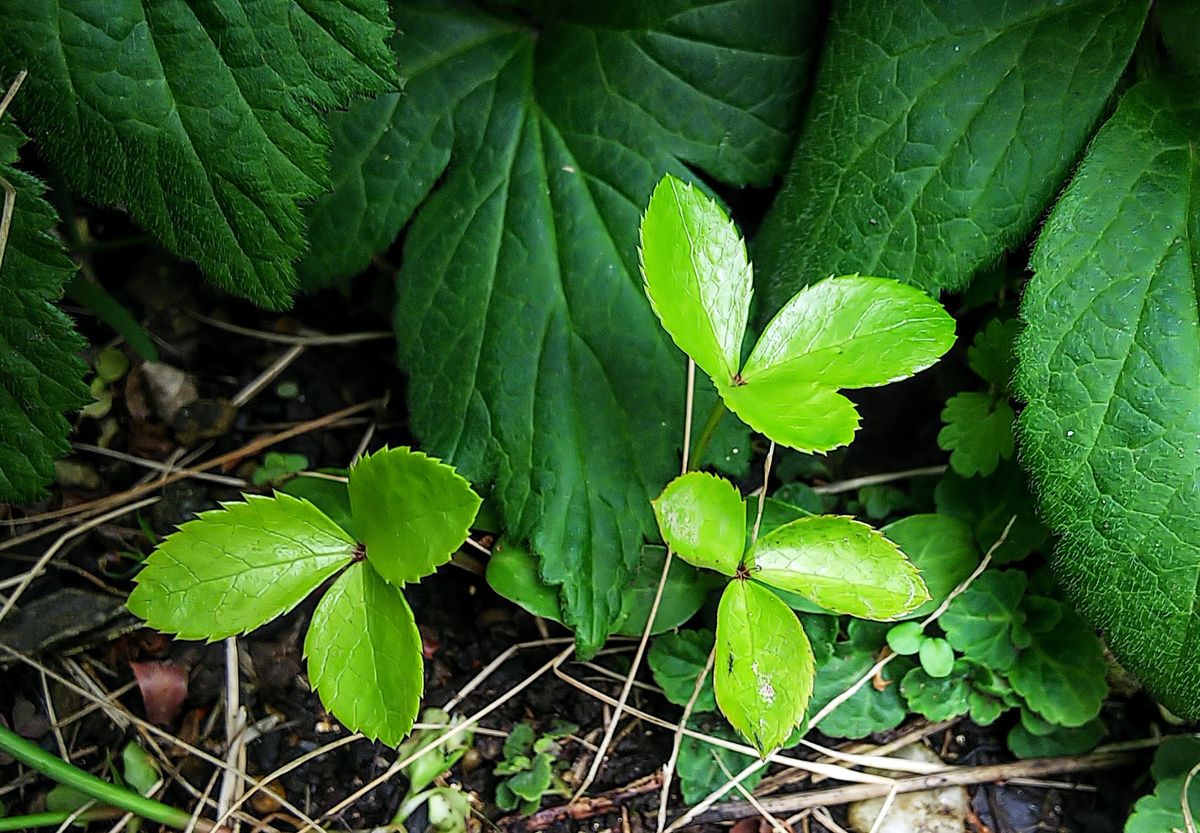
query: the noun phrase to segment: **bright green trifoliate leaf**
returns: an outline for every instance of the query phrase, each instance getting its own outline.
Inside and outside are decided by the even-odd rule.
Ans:
[[[1064,606],[1057,616],[1057,623],[1050,629],[1029,627],[1032,639],[1018,653],[1007,674],[1013,688],[1039,716],[1059,726],[1078,727],[1097,717],[1108,690],[1106,677],[1107,667],[1101,644],[1089,625],[1077,614]],[[1043,600],[1052,605],[1058,604],[1050,600]]]
[[[966,391],[952,396],[941,413],[941,419],[944,424],[936,439],[941,448],[951,452],[949,461],[953,470],[965,477],[992,474],[1001,459],[1010,459],[1014,449],[1013,434],[1014,413],[1006,399],[991,393]]]
[[[417,715],[423,687],[422,641],[410,608],[400,591],[383,579],[367,562],[358,562],[343,573],[317,605],[304,645],[309,678],[324,704],[350,729],[394,746],[409,732]]]
[[[752,427],[783,445],[805,452],[824,451],[850,442],[859,421],[853,405],[837,389],[879,386],[908,377],[933,364],[953,344],[955,324],[939,303],[915,288],[882,278],[849,275],[824,280],[797,293],[768,324],[737,378],[714,380],[729,407]]]
[[[1026,326],[1017,343],[1019,366],[1014,389],[1027,403],[1018,422],[1023,462],[1031,471],[1047,522],[1062,537],[1053,557],[1071,602],[1104,634],[1115,655],[1166,706],[1183,718],[1200,718],[1200,500],[1200,320],[1197,297],[1200,265],[1200,181],[1196,140],[1200,133],[1200,102],[1194,84],[1171,85],[1162,80],[1145,82],[1127,92],[1109,122],[1099,131],[1071,184],[1046,222],[1032,257],[1033,274],[1021,307]]]
[[[292,262],[304,252],[302,205],[329,187],[329,138],[318,111],[343,107],[355,97],[397,89],[399,81],[388,45],[393,29],[384,0],[322,0],[318,2],[216,0],[210,3],[67,0],[63,2],[4,0],[0,5],[5,31],[0,60],[5,78],[26,67],[32,71],[14,105],[36,134],[39,150],[78,192],[97,202],[121,206],[174,252],[197,263],[220,286],[268,306],[285,307],[296,282]]]
[[[654,509],[664,541],[684,560],[698,567],[712,569],[729,576],[734,576],[743,554],[746,532],[746,508],[743,498],[728,480],[700,472],[690,472],[673,480],[653,503]]]
[[[0,175],[12,185],[17,194],[0,272],[0,502],[22,502],[40,497],[55,475],[54,461],[68,452],[67,434],[71,428],[63,413],[86,405],[91,397],[83,380],[86,367],[77,354],[84,346],[70,319],[53,305],[76,270],[60,242],[48,233],[59,221],[54,209],[42,197],[44,186],[36,179],[12,167],[25,137],[8,120],[0,125]],[[12,35],[6,30],[4,41]]]
[[[820,21],[813,1],[737,0],[716,6],[706,1],[539,4],[529,21],[492,3],[397,0],[392,9],[398,32],[393,44],[406,91],[363,105],[334,120],[336,192],[310,211],[315,278],[352,276],[393,242],[406,224],[395,324],[400,360],[407,373],[413,432],[430,452],[451,461],[475,484],[495,483],[496,506],[510,535],[531,545],[544,580],[560,589],[564,616],[585,656],[600,648],[620,616],[621,594],[655,525],[649,504],[678,467],[677,441],[683,418],[684,363],[647,303],[638,274],[637,232],[640,215],[665,172],[690,179],[689,168],[734,185],[771,182],[791,151],[813,34]]]
[[[978,565],[980,558],[970,528],[959,519],[939,514],[918,514],[909,516],[882,527],[880,533],[899,547],[918,570],[931,598],[902,618],[922,618],[930,614]]]
[[[352,516],[356,532],[366,547],[366,555],[372,566],[385,580],[398,587],[431,574],[449,559],[466,538],[482,500],[452,467],[406,447],[393,449],[385,448],[358,461],[350,470],[349,489]]]
[[[736,580],[729,583],[721,598],[717,618],[714,688],[716,701],[725,717],[764,756],[778,748],[801,722],[813,688],[815,659],[807,637],[795,614],[770,590],[751,581]]]
[[[1007,671],[1016,660],[1018,649],[1028,644],[1029,635],[1024,626],[1026,613],[1020,607],[1026,584],[1025,573],[1015,570],[985,570],[964,592],[954,599],[939,620],[951,645],[967,657],[1000,672]]]
[[[693,359],[698,367],[714,379],[733,379],[738,373],[752,294],[752,271],[743,239],[728,217],[715,203],[690,184],[668,175],[655,189],[641,224],[640,241],[641,264],[646,293],[657,316],[678,347]]]
[[[154,628],[187,639],[215,640],[252,630],[291,609],[337,571],[351,564],[357,542],[308,501],[281,493],[273,498],[249,495],[244,502],[227,503],[220,509],[202,513],[160,543],[136,578],[137,586],[128,598],[127,607]]]
[[[1029,0],[1020,4],[939,0],[917,4],[846,0],[834,4],[813,99],[784,184],[756,239],[755,256],[766,313],[778,308],[801,286],[824,275],[857,272],[893,275],[929,289],[961,289],[980,270],[1026,237],[1075,164],[1134,48],[1149,6],[1148,0]]]
[[[693,694],[697,678],[705,668],[708,656],[714,645],[714,633],[709,630],[682,630],[676,633],[668,633],[657,638],[652,645],[648,655],[648,661],[656,683],[661,687],[668,700],[677,705],[686,706]],[[716,707],[711,675],[705,681],[695,702],[694,712],[713,711]]]
[[[833,516],[814,516],[796,520],[761,536],[745,558],[754,578],[772,586],[799,594],[828,610],[866,618],[888,620],[910,612],[930,597],[916,568],[895,545],[872,527],[849,518]]]

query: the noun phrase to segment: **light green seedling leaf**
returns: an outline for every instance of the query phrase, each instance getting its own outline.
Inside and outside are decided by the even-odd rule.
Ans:
[[[859,421],[853,405],[837,389],[877,386],[908,377],[933,364],[953,344],[955,323],[941,305],[921,291],[888,279],[851,275],[827,279],[798,292],[770,321],[736,380],[715,379],[719,390],[731,409],[754,428],[779,443],[805,452],[822,451],[850,443]]]
[[[1014,412],[1006,399],[990,393],[965,391],[958,393],[949,399],[941,413],[941,420],[945,424],[937,436],[938,445],[943,449],[951,452],[949,461],[953,470],[967,478],[978,474],[989,475],[995,470],[1000,460],[1011,458],[1014,446],[1013,435]]]
[[[148,795],[161,778],[157,762],[140,746],[135,742],[131,741],[122,748],[121,756],[122,764],[122,774],[124,781],[141,795]]]
[[[323,597],[315,612],[304,644],[310,681],[326,706],[346,727],[394,747],[410,730],[417,715],[423,687],[422,641],[410,608],[400,591],[380,577],[365,561],[350,567]]]
[[[922,618],[930,614],[978,565],[980,558],[970,527],[959,519],[940,514],[919,514],[906,517],[880,528],[881,534],[898,546],[918,569],[931,598],[901,618]]]
[[[648,654],[648,662],[655,680],[669,701],[677,705],[686,706],[693,694],[697,678],[706,666],[708,656],[714,645],[714,634],[710,629],[697,630],[683,630],[662,635],[654,641]],[[714,711],[716,706],[711,676],[707,676],[693,707],[695,712]]]
[[[906,656],[916,655],[927,638],[922,627],[918,622],[909,621],[896,625],[887,632],[887,643],[892,652]]]
[[[126,606],[151,627],[187,639],[215,640],[249,631],[290,610],[329,577],[350,564],[357,542],[308,501],[283,494],[271,498],[251,495],[243,502],[227,503],[220,509],[203,513],[163,540],[147,560]]]
[[[1097,717],[1107,692],[1107,666],[1101,644],[1089,625],[1075,612],[1064,606],[1055,628],[1031,634],[1031,642],[1019,652],[1007,674],[1014,690],[1025,699],[1028,706],[1049,722],[1066,727],[1078,727]]]
[[[1026,586],[1026,575],[1019,570],[986,570],[964,592],[954,599],[939,620],[951,645],[966,656],[997,671],[1004,672],[1012,666],[1017,657],[1019,634],[1023,629],[1025,614],[1020,605]]]
[[[794,613],[771,591],[750,581],[731,581],[722,596],[718,609],[714,685],[716,700],[726,718],[764,756],[777,748],[801,722],[813,688],[815,662],[809,641]]]
[[[746,558],[755,578],[775,587],[800,594],[828,610],[871,619],[888,620],[910,612],[930,597],[916,568],[895,545],[872,527],[850,518],[831,516],[814,516],[796,520],[761,537]]]
[[[950,675],[954,667],[955,661],[954,651],[950,645],[945,639],[935,637],[924,640],[919,647],[919,658],[921,666],[932,678],[944,678]]]
[[[653,503],[655,514],[665,542],[684,560],[698,567],[712,569],[733,577],[741,560],[744,548],[746,512],[744,500],[728,480],[700,472],[690,472],[673,480]]]
[[[659,320],[675,342],[711,378],[732,381],[738,371],[752,293],[752,271],[743,238],[721,208],[692,185],[667,174],[656,187],[641,223],[640,254],[644,287]]]
[[[403,770],[409,782],[407,794],[411,796],[425,789],[439,776],[448,772],[473,744],[473,735],[472,731],[463,731],[440,746],[429,750],[415,759]],[[436,708],[426,708],[421,715],[421,723],[436,727],[414,731],[397,749],[397,758],[406,759],[452,728],[457,722],[446,711]]]
[[[447,561],[466,538],[482,500],[452,467],[405,446],[393,449],[385,448],[358,461],[349,472],[349,490],[354,526],[367,551],[368,560],[384,579],[398,587],[430,574]]]

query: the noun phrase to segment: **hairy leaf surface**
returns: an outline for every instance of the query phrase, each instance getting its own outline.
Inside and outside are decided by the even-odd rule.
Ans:
[[[400,590],[388,583],[364,561],[350,567],[327,592],[315,610],[304,644],[310,681],[324,703],[348,728],[394,746],[409,732],[417,715],[423,687],[422,641],[411,610]]]
[[[25,137],[11,123],[0,124],[0,174],[18,192],[0,273],[0,502],[21,502],[38,498],[54,476],[54,460],[70,450],[66,439],[70,426],[62,413],[82,406],[88,402],[88,390],[81,380],[86,367],[76,354],[84,346],[69,318],[53,305],[76,270],[60,243],[47,232],[59,221],[54,209],[42,198],[43,185],[36,179],[12,167]]]
[[[15,105],[38,139],[38,148],[78,191],[97,202],[122,206],[175,253],[196,263],[221,286],[265,305],[284,307],[296,282],[292,262],[304,251],[302,204],[327,188],[329,136],[316,110],[344,106],[355,96],[395,89],[398,82],[387,42],[393,30],[384,0],[217,0],[207,3],[130,0],[0,0],[0,17],[5,23],[0,62],[7,75],[23,68],[32,71]]]
[[[464,2],[397,3],[399,71],[408,79],[405,96],[355,109],[338,131],[352,140],[334,150],[341,187],[312,213],[316,249],[352,245],[340,268],[352,271],[393,240],[408,219],[396,319],[401,361],[409,375],[413,429],[430,451],[454,463],[474,483],[492,482],[509,533],[531,541],[545,580],[561,587],[564,614],[584,654],[597,650],[619,615],[621,592],[654,525],[649,505],[678,463],[674,447],[682,430],[683,362],[655,320],[638,278],[637,230],[641,212],[664,172],[689,179],[688,164],[732,184],[765,183],[780,170],[792,139],[812,17],[808,4],[742,0],[716,5],[696,0],[657,3],[553,4],[536,18],[537,31]],[[372,183],[362,200],[347,193]]]
[[[862,272],[899,278],[932,290],[964,287],[976,271],[1027,234],[1072,167],[1133,49],[1149,4],[1143,0],[1041,0],[1019,3],[975,3],[941,0],[916,4],[895,0],[845,0],[835,3],[811,110],[781,192],[766,219],[754,252],[767,312],[778,308],[801,286],[831,274]]]
[[[1180,717],[1200,717],[1200,438],[1200,318],[1197,295],[1200,266],[1200,104],[1193,88],[1148,82],[1131,90],[1096,138],[1083,165],[1046,224],[1032,258],[1034,272],[1021,309],[1027,325],[1018,342],[1017,392],[1028,403],[1019,420],[1023,462],[1030,468],[1045,517],[1062,538],[1053,560],[1067,595],[1094,625],[1103,628],[1113,653]]]
[[[357,543],[310,502],[281,493],[273,498],[250,495],[242,502],[224,504],[222,509],[204,512],[161,542],[137,576],[137,585],[127,601],[128,608],[155,629],[186,639],[214,640],[249,631],[290,610],[332,575],[350,563]]]

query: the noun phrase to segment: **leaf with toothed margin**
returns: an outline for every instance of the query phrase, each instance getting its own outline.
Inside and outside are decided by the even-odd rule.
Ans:
[[[799,594],[827,610],[878,620],[890,620],[911,612],[929,599],[929,593],[916,568],[896,545],[870,526],[850,518],[833,516],[811,516],[792,521],[760,537],[745,559],[754,578],[773,587]]]
[[[181,638],[215,640],[253,630],[294,607],[333,574],[350,564],[357,542],[309,502],[283,493],[271,498],[249,494],[244,502],[225,503],[221,509],[205,512],[163,540],[146,561],[126,605],[131,612],[147,621],[149,626]]]
[[[746,580],[730,581],[718,607],[714,672],[714,691],[718,706],[729,721],[764,757],[779,747],[802,721],[813,688],[815,661],[810,643],[796,615],[771,590]]]
[[[304,644],[310,681],[326,706],[346,727],[394,747],[408,734],[417,715],[423,688],[423,664],[422,641],[410,607],[401,592],[382,578],[366,561],[350,566],[324,596],[315,611]]]
[[[733,577],[742,558],[746,532],[746,509],[744,500],[733,485],[726,479],[700,472],[690,472],[673,480],[653,503],[655,514],[665,542],[680,558],[697,567],[712,569]]]

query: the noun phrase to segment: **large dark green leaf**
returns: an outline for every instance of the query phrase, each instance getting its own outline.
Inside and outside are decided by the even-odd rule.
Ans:
[[[66,437],[70,427],[62,412],[85,405],[89,394],[82,380],[85,365],[76,355],[83,345],[70,320],[53,305],[76,270],[59,242],[47,232],[59,221],[53,209],[42,197],[43,185],[35,179],[11,167],[25,136],[7,122],[0,130],[0,174],[18,192],[0,273],[0,502],[29,500],[38,497],[54,475],[54,460],[68,451]]]
[[[756,270],[766,283],[767,311],[778,308],[801,286],[832,274],[860,272],[905,280],[931,290],[963,287],[976,271],[1027,234],[1071,168],[1135,44],[1149,4],[1143,0],[1032,0],[1018,3],[886,0],[842,0],[835,2],[826,49],[809,116],[784,187],[765,222],[755,252]]]
[[[302,204],[327,188],[329,136],[316,110],[345,106],[354,96],[394,89],[397,82],[387,44],[392,28],[384,0],[219,0],[191,3],[179,0],[0,0],[4,36],[0,43],[0,64],[7,75],[26,68],[31,74],[15,105],[38,139],[38,149],[82,194],[102,203],[120,205],[175,253],[194,261],[221,286],[264,304],[284,306],[296,282],[292,263],[304,250]]]
[[[1095,140],[1079,172],[1047,222],[1033,256],[1034,273],[1021,308],[1027,326],[1018,342],[1017,392],[1029,403],[1018,421],[1023,453],[1049,524],[1063,536],[1054,561],[1067,593],[1093,624],[1102,628],[1116,656],[1172,709],[1189,718],[1200,717],[1200,387],[1200,318],[1197,295],[1200,263],[1200,103],[1194,90],[1150,81],[1130,91]]]
[[[666,171],[689,179],[688,163],[730,183],[765,183],[779,171],[791,143],[811,24],[808,4],[745,0],[715,4],[690,0],[646,4],[629,1],[604,4],[544,4],[533,31],[524,20],[499,19],[463,2],[405,2],[395,8],[400,33],[396,46],[407,94],[354,109],[338,123],[334,167],[339,187],[311,212],[314,249],[325,254],[305,267],[314,281],[351,274],[392,241],[415,210],[405,238],[396,324],[402,362],[409,375],[413,427],[425,446],[478,483],[492,481],[509,532],[531,541],[545,580],[562,587],[564,613],[585,653],[598,648],[619,614],[621,590],[636,563],[642,538],[654,530],[649,505],[678,464],[674,448],[682,429],[683,362],[655,320],[641,289],[637,263],[638,220],[656,183]]]

